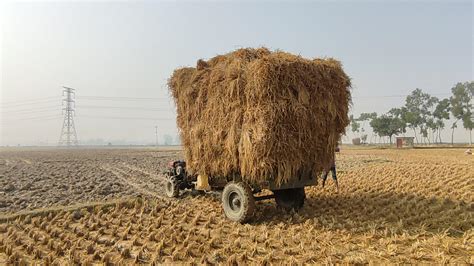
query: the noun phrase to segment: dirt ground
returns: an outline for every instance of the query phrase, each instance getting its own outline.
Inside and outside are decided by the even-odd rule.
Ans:
[[[223,214],[218,193],[199,195],[183,194],[180,199],[166,199],[163,194],[163,180],[160,174],[169,160],[180,158],[182,152],[147,149],[135,149],[21,150],[0,150],[0,265],[19,262],[65,264],[83,263],[87,264],[172,263],[284,264],[319,263],[474,263],[474,156],[465,155],[461,149],[400,150],[364,149],[343,149],[337,158],[340,192],[336,194],[333,182],[329,179],[326,187],[317,186],[306,189],[307,199],[302,211],[288,213],[277,209],[273,200],[258,201],[256,217],[250,223],[241,225],[228,221]]]
[[[165,168],[168,161],[180,158],[180,151],[156,151],[149,149],[140,150],[120,149],[112,149],[48,150],[42,149],[17,151],[19,150],[11,150],[0,151],[0,212],[11,212],[55,206],[59,206],[131,196],[148,196],[155,197],[162,194],[162,180],[159,176]]]

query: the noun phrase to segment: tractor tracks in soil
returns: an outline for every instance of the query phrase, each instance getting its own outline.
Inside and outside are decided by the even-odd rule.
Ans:
[[[116,176],[120,181],[127,185],[128,185],[138,192],[145,196],[148,196],[154,198],[165,198],[163,195],[163,187],[164,179],[159,176],[145,171],[136,167],[126,164],[114,165],[108,164],[104,164],[99,167],[103,170],[109,172]]]
[[[159,183],[160,185],[164,185],[165,183],[165,177],[162,175],[157,174],[148,172],[149,171],[144,170],[141,168],[137,167],[124,163],[122,163],[121,166],[130,170],[131,171],[137,172],[143,174],[145,178],[147,178],[151,183],[155,184]]]

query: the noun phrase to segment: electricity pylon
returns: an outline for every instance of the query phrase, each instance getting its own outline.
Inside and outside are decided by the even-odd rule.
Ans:
[[[68,147],[73,146],[77,146],[78,142],[73,117],[75,113],[75,102],[74,98],[75,94],[75,89],[70,88],[66,87],[63,87],[63,96],[65,97],[63,100],[63,104],[67,105],[63,109],[65,112],[60,138],[58,143],[60,146],[64,145]]]

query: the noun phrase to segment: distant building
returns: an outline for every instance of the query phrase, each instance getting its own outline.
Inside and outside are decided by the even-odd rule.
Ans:
[[[357,137],[358,138],[353,138],[352,140],[352,144],[355,145],[361,145],[361,138]]]
[[[397,148],[410,148],[414,146],[414,137],[396,137],[396,144]]]

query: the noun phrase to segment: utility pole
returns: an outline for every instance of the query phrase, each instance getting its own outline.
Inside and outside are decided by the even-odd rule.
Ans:
[[[156,136],[155,142],[155,146],[158,146],[158,126],[155,126],[155,138]]]
[[[63,96],[65,97],[63,100],[63,104],[67,105],[63,109],[65,113],[63,124],[59,141],[59,146],[64,145],[68,147],[73,146],[71,145],[77,146],[78,142],[73,117],[75,113],[74,106],[75,108],[75,102],[74,98],[75,94],[75,89],[70,88],[66,87],[63,87]]]

